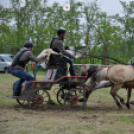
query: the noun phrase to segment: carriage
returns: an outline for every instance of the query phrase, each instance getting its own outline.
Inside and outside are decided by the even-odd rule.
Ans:
[[[19,104],[22,105],[28,104],[29,107],[33,109],[37,109],[37,108],[41,109],[45,109],[51,102],[51,97],[48,91],[52,89],[52,85],[58,84],[59,85],[59,89],[57,92],[57,100],[59,104],[71,110],[78,110],[83,109],[86,103],[85,92],[85,90],[83,85],[87,80],[88,75],[86,65],[81,65],[82,70],[83,70],[81,74],[79,74],[76,76],[68,76],[67,74],[67,70],[68,70],[66,58],[61,56],[62,55],[57,55],[51,54],[50,58],[47,64],[47,71],[45,77],[43,81],[38,81],[26,82],[26,83],[22,85],[21,94],[20,96],[8,96],[8,97],[16,99]],[[15,82],[13,87],[15,86],[16,82]]]

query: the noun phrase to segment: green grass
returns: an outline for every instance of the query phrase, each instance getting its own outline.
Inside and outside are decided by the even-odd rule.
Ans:
[[[131,123],[134,124],[134,117],[124,116],[115,116],[113,117],[117,120],[116,121],[127,123]]]
[[[46,70],[38,70],[37,75],[40,75],[45,76],[46,72]],[[33,74],[33,71],[29,70],[28,73]]]
[[[82,128],[89,131],[90,131],[94,129],[93,126],[89,125],[87,125]]]
[[[115,134],[113,131],[109,130],[102,130],[101,133],[104,134]]]

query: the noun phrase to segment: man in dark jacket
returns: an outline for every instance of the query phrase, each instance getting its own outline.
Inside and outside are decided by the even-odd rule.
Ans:
[[[39,63],[44,57],[45,59],[45,56],[39,57],[41,58],[36,58],[32,53],[33,47],[33,43],[29,41],[27,41],[26,43],[25,41],[24,47],[18,52],[14,58],[11,66],[10,71],[12,75],[20,78],[14,89],[13,94],[15,96],[19,96],[21,92],[21,86],[23,82],[24,84],[24,81],[30,82],[28,81],[33,81],[36,79],[30,75],[30,74],[25,71],[24,72],[25,66],[30,60],[31,60],[35,62],[35,63]]]
[[[66,37],[66,33],[67,31],[63,28],[59,28],[57,31],[57,37],[53,38],[51,42],[50,47],[53,51],[55,51],[59,53],[61,53],[65,56],[69,57],[70,58],[66,58],[68,62],[70,65],[70,74],[73,76],[75,76],[75,72],[71,59],[77,59],[80,57],[76,56],[72,55],[72,54],[65,50],[63,42],[65,37]]]

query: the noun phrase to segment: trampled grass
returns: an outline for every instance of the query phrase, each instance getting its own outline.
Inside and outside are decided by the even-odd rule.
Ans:
[[[0,76],[0,134],[56,134],[134,134],[134,108],[132,104],[132,110],[128,110],[124,105],[122,110],[118,109],[113,99],[109,93],[109,89],[101,89],[96,91],[92,93],[88,100],[86,108],[82,110],[75,112],[69,111],[60,106],[59,105],[56,100],[56,95],[55,84],[53,87],[52,91],[49,91],[52,99],[56,104],[52,106],[45,110],[32,110],[27,107],[22,107],[13,99],[5,97],[12,94],[12,83],[18,79],[8,74],[6,75],[2,73]],[[121,89],[118,93],[126,99],[127,95],[127,91],[125,89]],[[39,80],[43,80],[44,77],[41,72],[37,78]],[[131,100],[134,100],[134,94],[133,92]]]

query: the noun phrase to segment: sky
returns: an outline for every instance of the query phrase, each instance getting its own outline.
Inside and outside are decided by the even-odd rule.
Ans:
[[[122,13],[122,6],[121,6],[119,1],[121,0],[98,0],[98,3],[102,11],[107,12],[108,15],[113,15],[117,13],[120,14]],[[63,5],[67,2],[69,1],[67,0],[48,0],[49,2],[49,4],[51,4],[56,1],[57,2],[61,4],[59,5]],[[0,3],[6,5],[10,4],[10,0],[0,0]],[[78,1],[84,1],[86,3],[88,1],[94,1],[92,0],[75,0]],[[121,1],[125,1],[128,2],[133,0],[123,0]]]

